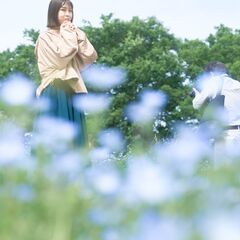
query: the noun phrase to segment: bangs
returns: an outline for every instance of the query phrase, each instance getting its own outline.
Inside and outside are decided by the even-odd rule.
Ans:
[[[65,0],[63,1],[61,6],[65,5],[66,4],[70,7],[71,7],[73,11],[73,3],[69,0]]]
[[[73,3],[69,0],[51,0],[49,4],[48,12],[48,16],[47,27],[52,28],[58,28],[60,25],[58,19],[58,13],[61,7],[66,4],[73,10]],[[72,16],[71,23],[73,20],[73,13]]]

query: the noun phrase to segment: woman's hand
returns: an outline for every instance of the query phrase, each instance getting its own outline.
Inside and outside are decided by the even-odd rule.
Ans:
[[[71,22],[67,20],[63,22],[61,26],[62,28],[66,28],[70,30],[71,31],[75,31],[76,29],[75,25]]]
[[[193,88],[193,90],[195,94],[195,96],[199,94],[200,92],[195,88]]]
[[[36,91],[36,97],[39,98],[41,93],[41,91],[38,87]]]

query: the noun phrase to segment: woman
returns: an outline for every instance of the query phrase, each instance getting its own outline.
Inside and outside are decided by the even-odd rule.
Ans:
[[[84,32],[76,27],[73,23],[73,3],[69,0],[51,0],[49,4],[48,13],[48,22],[47,24],[48,30],[41,32],[36,43],[35,52],[37,58],[38,66],[42,81],[35,92],[37,97],[41,96],[46,97],[50,100],[51,106],[48,112],[49,115],[69,121],[77,126],[78,131],[75,143],[84,146],[86,142],[86,133],[85,118],[84,114],[76,109],[73,104],[73,97],[82,93],[88,93],[80,73],[83,68],[92,63],[97,59],[97,53]]]

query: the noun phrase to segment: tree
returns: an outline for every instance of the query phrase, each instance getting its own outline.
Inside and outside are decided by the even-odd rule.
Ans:
[[[218,26],[220,27],[216,27],[216,31],[215,35],[211,34],[210,35],[207,40],[209,42],[211,58],[214,60],[218,60],[224,62],[227,66],[229,69],[231,75],[237,79],[240,79],[239,58],[240,60],[240,30],[236,30],[234,31],[230,28],[227,27],[223,25]]]
[[[40,82],[40,77],[38,71],[36,62],[36,58],[34,54],[34,47],[36,39],[37,39],[38,33],[32,29],[30,30],[25,30],[24,35],[25,38],[29,38],[31,44],[27,45],[23,44],[19,45],[14,49],[16,50],[10,51],[9,49],[0,53],[0,78],[4,78],[8,76],[9,74],[17,72],[20,72],[24,74],[31,79],[32,79],[36,82]]]
[[[114,89],[114,99],[111,108],[106,117],[108,127],[117,126],[124,130],[128,137],[131,133],[132,129],[124,114],[124,106],[131,101],[135,100],[140,92],[145,89],[164,90],[168,95],[170,100],[165,111],[161,116],[162,120],[168,125],[164,128],[159,126],[160,137],[168,136],[170,132],[170,126],[178,120],[185,120],[181,112],[184,108],[182,102],[186,103],[185,100],[186,87],[182,85],[183,79],[183,66],[178,57],[178,52],[181,42],[172,35],[168,31],[156,18],[152,17],[145,20],[134,17],[131,21],[127,22],[116,19],[112,19],[112,15],[107,16],[102,16],[102,26],[99,28],[93,28],[89,26],[86,29],[90,38],[95,45],[99,54],[99,58],[98,62],[113,66],[120,66],[126,69],[128,74],[126,82]],[[180,104],[182,106],[177,108]]]

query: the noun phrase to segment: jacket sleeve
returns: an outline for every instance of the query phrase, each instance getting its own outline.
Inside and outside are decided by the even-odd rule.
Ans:
[[[80,58],[83,65],[83,67],[84,67],[89,64],[93,63],[97,58],[97,53],[90,41],[88,39],[85,33],[81,30],[77,28],[76,33],[77,31],[78,45],[78,55]]]
[[[51,69],[58,69],[60,70],[65,68],[72,59],[78,52],[78,41],[77,36],[75,30],[74,32],[67,29],[68,28],[60,27],[60,36],[54,36],[53,34],[45,32],[39,36],[36,46],[35,51],[38,59],[40,75],[42,71],[43,73],[45,68]]]
[[[205,91],[200,92],[196,91],[195,90],[195,94],[196,94],[192,102],[193,106],[194,109],[198,109],[202,107],[201,106],[205,103],[208,98],[209,97],[207,92]]]

